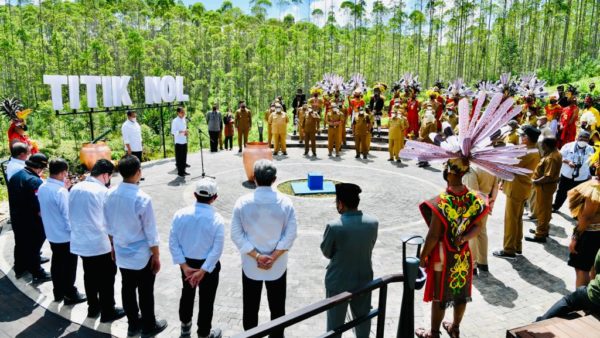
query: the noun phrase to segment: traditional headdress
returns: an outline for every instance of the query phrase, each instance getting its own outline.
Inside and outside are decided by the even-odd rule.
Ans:
[[[31,109],[22,109],[24,108],[21,102],[18,98],[8,98],[4,100],[0,105],[0,109],[4,114],[6,116],[12,121],[19,122],[23,123],[27,117],[31,113]]]
[[[328,93],[332,93],[336,91],[345,92],[346,89],[343,77],[339,75],[331,73],[327,73],[329,74],[324,74],[323,80],[316,85],[322,88]]]
[[[446,89],[445,94],[449,97],[461,97],[459,98],[469,97],[473,95],[473,91],[465,84],[462,78],[459,78],[454,81],[450,83],[449,87]]]
[[[346,95],[351,95],[355,92],[358,91],[362,93],[360,94],[365,94],[367,90],[366,80],[362,74],[354,74],[349,81],[345,84],[346,90]]]
[[[525,74],[521,76],[521,77],[518,89],[518,92],[521,96],[526,97],[540,98],[544,98],[549,94],[545,90],[544,86],[547,82],[537,78],[534,74]]]
[[[373,88],[374,90],[377,89],[382,93],[386,91],[388,87],[387,84],[386,84],[382,82],[377,82],[374,86]]]
[[[570,84],[568,84],[568,89],[567,87],[566,92],[570,92],[573,96],[575,96],[579,94],[579,92],[577,88],[577,87],[574,86]]]
[[[405,92],[409,91],[413,91],[418,94],[421,90],[421,85],[418,79],[418,75],[415,76],[411,73],[405,73],[401,79],[393,84],[393,91],[400,91]]]
[[[496,82],[494,90],[495,93],[500,93],[504,94],[506,92],[509,96],[513,96],[517,93],[518,87],[517,83],[512,79],[511,74],[512,73],[503,73],[500,77],[500,79]]]
[[[476,86],[477,91],[478,92],[474,95],[477,96],[481,93],[485,93],[487,97],[488,96],[492,96],[494,93],[494,89],[495,87],[493,83],[489,81],[485,81],[483,80],[478,82]]]
[[[499,147],[493,148],[491,136],[521,111],[521,106],[514,106],[512,97],[502,101],[502,94],[495,94],[491,99],[485,111],[481,112],[485,99],[485,93],[480,93],[472,116],[470,118],[471,106],[468,100],[464,98],[459,102],[459,136],[450,136],[438,146],[431,144],[409,140],[402,151],[401,156],[422,161],[446,161],[447,169],[454,173],[463,173],[467,171],[471,162],[501,179],[512,180],[517,175],[530,174],[530,170],[516,166],[519,162],[519,158],[534,150],[527,149],[525,145]]]
[[[317,86],[313,86],[310,90],[310,95],[314,95],[316,93],[322,96],[323,90],[320,86],[316,85]]]

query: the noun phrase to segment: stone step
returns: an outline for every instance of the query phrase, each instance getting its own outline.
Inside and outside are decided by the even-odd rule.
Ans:
[[[373,133],[376,136],[371,140],[377,140],[381,142],[388,142],[388,135],[387,130],[383,131],[382,129],[381,133],[381,137],[376,137],[378,134],[376,130],[374,130]],[[328,137],[327,135],[327,131],[323,131],[320,135],[318,134],[316,135],[316,139],[317,141],[322,140],[326,141]],[[292,134],[294,133],[288,133],[288,139],[295,140],[299,140],[299,136],[298,134],[294,135]],[[354,140],[354,137],[352,133],[348,130],[346,134],[346,139],[349,140]]]
[[[370,151],[387,151],[389,150],[387,138],[385,141],[384,139],[372,138],[371,142]],[[286,142],[286,146],[289,147],[303,148],[305,144],[299,142],[296,135],[296,139],[292,139],[288,138]],[[326,138],[324,139],[316,139],[316,148],[328,148],[328,143]],[[347,138],[346,146],[342,146],[342,150],[347,149],[355,149],[355,143],[353,138]]]

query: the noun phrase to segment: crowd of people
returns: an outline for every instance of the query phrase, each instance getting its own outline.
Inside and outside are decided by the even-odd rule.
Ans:
[[[444,92],[440,82],[427,91],[428,101],[421,103],[416,97],[421,89],[416,77],[407,74],[392,87],[393,96],[387,108],[391,161],[412,158],[423,168],[435,159],[443,159],[447,190],[419,206],[429,228],[420,263],[428,277],[424,301],[432,301],[432,328],[416,330],[419,337],[439,337],[441,325],[452,337],[458,337],[460,324],[470,298],[472,277],[489,270],[486,222],[501,191],[506,196],[503,248],[491,252],[495,257],[512,260],[523,253],[522,239],[541,244],[549,238],[551,217],[567,201],[577,223],[570,242],[568,264],[575,269],[576,291],[557,302],[540,320],[582,309],[597,312],[600,308],[600,278],[596,274],[600,261],[600,157],[600,116],[590,95],[583,99],[583,110],[578,107],[578,89],[572,86],[559,88],[544,107],[544,82],[530,75],[516,79],[505,73],[496,84],[479,82],[476,94],[460,80],[452,82]],[[158,232],[151,197],[141,190],[142,135],[135,111],[129,111],[121,129],[126,154],[116,165],[107,160],[98,160],[85,180],[71,186],[67,161],[59,158],[49,159],[34,148],[24,133],[11,141],[11,158],[6,169],[12,227],[15,236],[14,271],[18,279],[29,273],[35,283],[52,281],[55,301],[70,305],[88,301],[88,316],[106,323],[127,316],[129,335],[153,336],[165,329],[168,323],[156,317],[154,302],[154,280],[161,267]],[[265,285],[272,320],[284,315],[287,284],[287,254],[296,239],[296,216],[292,201],[272,188],[277,171],[273,163],[262,159],[254,164],[256,191],[238,199],[232,211],[231,237],[242,259],[243,325],[245,331],[257,326],[262,289]],[[197,324],[199,337],[221,337],[221,330],[211,325],[221,266],[219,259],[223,251],[225,219],[211,206],[219,196],[216,181],[204,177],[195,185],[195,204],[175,212],[168,243],[173,262],[181,267],[182,288],[179,311],[182,338],[191,335],[196,288],[201,299]],[[372,134],[381,134],[386,107],[383,95],[388,85],[377,83],[367,106],[362,96],[368,92],[363,77],[355,76],[347,84],[338,76],[329,75],[312,90],[308,101],[300,89],[292,102],[294,127],[305,145],[305,155],[316,156],[315,141],[322,119],[327,128],[329,156],[339,156],[350,123],[358,158],[368,156]],[[344,183],[336,185],[336,208],[341,217],[327,225],[321,245],[322,254],[331,260],[324,280],[327,297],[357,288],[373,279],[371,256],[377,237],[378,220],[358,210],[360,186]],[[242,100],[236,112],[221,113],[217,104],[206,114],[211,150],[232,149],[233,130],[237,128],[239,152],[246,146],[253,115]],[[263,118],[275,153],[286,153],[288,116],[283,98],[277,97]],[[179,107],[171,125],[178,175],[186,176],[188,129],[185,108]],[[335,329],[345,321],[347,303],[328,311],[327,330]],[[353,318],[368,314],[370,307],[370,294],[350,301]],[[121,272],[123,309],[115,305],[114,284],[117,271]],[[76,289],[75,281],[79,256],[83,263],[85,296]],[[41,267],[48,259],[39,254],[46,239],[52,251],[50,274]],[[537,225],[524,237],[524,211]],[[367,337],[371,327],[368,321],[356,328],[356,337]],[[444,322],[445,309],[454,305],[454,321]],[[124,182],[111,188],[111,178],[117,169]],[[272,336],[283,337],[283,329]],[[45,169],[49,176],[42,180]]]

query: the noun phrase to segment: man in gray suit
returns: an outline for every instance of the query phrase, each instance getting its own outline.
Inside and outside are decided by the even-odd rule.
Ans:
[[[340,219],[331,222],[327,225],[321,245],[321,249],[325,257],[331,260],[328,266],[325,279],[326,295],[330,297],[346,291],[352,291],[370,282],[373,278],[373,272],[371,259],[373,248],[377,239],[378,221],[375,217],[368,215],[357,209],[360,200],[359,195],[362,191],[358,185],[346,183],[336,184],[336,209],[341,215]],[[353,298],[350,302],[350,309],[354,319],[368,314],[371,307],[371,293]],[[328,310],[327,317],[327,331],[332,330],[344,324],[348,302]],[[370,329],[370,320],[356,326],[355,331],[357,338],[369,337]]]

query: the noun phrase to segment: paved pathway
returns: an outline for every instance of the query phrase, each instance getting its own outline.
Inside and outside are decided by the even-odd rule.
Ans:
[[[304,158],[301,149],[290,148],[287,157],[277,156],[278,182],[304,177],[308,171],[322,171],[327,178],[359,184],[362,188],[361,209],[378,217],[381,221],[379,236],[373,255],[375,277],[401,271],[401,236],[408,234],[426,235],[426,227],[417,209],[419,202],[434,195],[445,186],[439,168],[418,169],[413,162],[398,164],[387,162],[387,152],[373,152],[369,160],[355,160],[352,151],[346,151],[341,158],[327,158],[325,150],[318,150],[319,158]],[[574,273],[566,264],[569,220],[560,214],[554,214],[550,241],[544,245],[524,242],[524,255],[513,262],[490,257],[490,272],[479,277],[474,281],[473,301],[469,306],[461,329],[464,337],[504,337],[506,329],[516,327],[532,321],[562,295],[574,289]],[[177,178],[173,159],[145,164],[143,171],[146,179],[140,186],[153,197],[162,242],[160,247],[163,267],[157,278],[155,291],[156,295],[157,313],[169,321],[169,327],[163,337],[178,337],[179,324],[177,311],[181,285],[178,268],[172,264],[168,248],[168,237],[172,215],[178,209],[193,202],[193,187],[201,172],[199,154],[193,154],[189,158],[191,176],[184,180]],[[323,280],[327,261],[320,252],[319,245],[326,221],[337,217],[333,198],[311,199],[293,197],[299,220],[299,235],[289,255],[287,310],[292,311],[324,298]],[[225,250],[221,260],[222,267],[213,324],[223,329],[226,336],[242,331],[241,271],[239,254],[230,239],[227,225]],[[205,153],[206,173],[217,177],[219,188],[219,197],[215,206],[226,219],[230,218],[233,205],[238,197],[253,190],[246,186],[241,156],[234,152],[225,151],[217,153]],[[76,322],[123,337],[127,326],[124,320],[118,321],[111,326],[85,319],[86,306],[64,307],[51,301],[51,283],[46,283],[35,287],[18,280],[17,286],[43,306]],[[392,285],[388,292],[388,308],[386,322],[386,336],[395,336],[402,294],[402,285]],[[502,223],[505,199],[501,193],[488,225],[490,250],[498,248],[502,241]],[[288,337],[309,337],[321,334],[325,329],[325,314],[306,321],[285,332]],[[7,272],[12,264],[12,232],[5,230],[0,239],[0,268]],[[429,320],[429,305],[421,302],[422,292],[416,295],[416,327],[427,325]],[[269,313],[264,292],[259,321],[267,322]],[[78,273],[77,285],[83,290],[82,273]],[[117,275],[116,295],[120,295],[120,276]],[[47,243],[43,249],[46,255],[51,255]],[[11,271],[8,276],[14,282],[14,276]],[[372,302],[376,306],[375,294]]]

